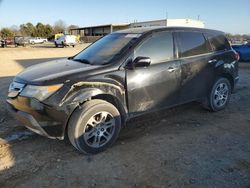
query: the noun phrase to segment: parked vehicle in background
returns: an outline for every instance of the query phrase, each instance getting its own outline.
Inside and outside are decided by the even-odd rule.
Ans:
[[[55,40],[54,42],[56,47],[60,46],[64,47],[67,46],[71,46],[75,47],[75,46],[77,42],[76,36],[74,35],[63,35],[61,36],[56,39]]]
[[[33,37],[35,38],[30,38],[29,41],[30,44],[39,44],[47,42],[47,39],[38,37]]]
[[[29,39],[30,37],[19,36],[15,36],[14,39],[14,43],[16,47],[19,46],[24,46],[24,47],[29,44]]]
[[[16,76],[10,86],[7,101],[13,115],[34,132],[52,138],[64,139],[67,135],[73,146],[81,152],[94,154],[103,151],[112,145],[118,137],[121,128],[126,122],[133,117],[193,101],[200,101],[203,106],[211,111],[219,111],[225,108],[229,101],[232,92],[239,78],[238,73],[238,55],[232,48],[222,32],[207,29],[170,27],[136,28],[115,32],[105,36],[76,55],[66,59],[56,60],[30,67]]]
[[[6,43],[7,42],[3,39],[1,39],[0,42],[1,47],[4,48],[7,46]]]
[[[1,39],[1,47],[3,47],[3,48],[8,46],[9,45],[13,45],[14,43],[13,39],[11,38],[7,38],[5,39]]]
[[[54,35],[54,40],[55,40],[64,35],[63,33],[58,33]]]
[[[250,42],[248,42],[248,43],[240,45],[232,45],[232,48],[238,53],[240,57],[240,61],[250,61]]]

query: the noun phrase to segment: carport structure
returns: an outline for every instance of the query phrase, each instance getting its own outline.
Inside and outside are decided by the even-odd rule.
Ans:
[[[129,28],[130,26],[130,24],[128,23],[121,23],[119,24],[111,24],[94,26],[84,27],[72,29],[70,30],[70,34],[75,35],[80,35],[82,41],[83,40],[85,42],[92,42],[96,40],[101,37],[113,32],[116,31]]]

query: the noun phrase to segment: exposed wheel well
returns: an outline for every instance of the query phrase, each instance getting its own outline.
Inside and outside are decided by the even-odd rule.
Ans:
[[[90,99],[100,99],[108,102],[112,104],[117,108],[121,115],[122,123],[124,125],[126,118],[126,112],[123,106],[119,100],[120,99],[118,99],[115,97],[111,95],[105,94],[99,94],[101,95],[94,96]]]

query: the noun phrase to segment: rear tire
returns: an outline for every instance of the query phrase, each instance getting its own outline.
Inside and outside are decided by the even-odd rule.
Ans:
[[[74,111],[69,121],[68,128],[67,133],[68,131],[68,136],[71,143],[74,147],[82,153],[89,154],[95,154],[103,151],[110,147],[117,139],[121,128],[121,117],[119,111],[112,104],[102,100],[93,100],[85,103],[79,108]]]
[[[225,108],[228,103],[230,99],[232,88],[232,87],[228,79],[223,77],[219,77],[215,82],[208,96],[204,101],[202,106],[209,110],[214,112],[219,111]]]

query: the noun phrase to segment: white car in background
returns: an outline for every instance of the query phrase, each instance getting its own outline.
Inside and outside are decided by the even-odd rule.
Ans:
[[[39,44],[47,42],[47,39],[38,37],[33,37],[35,38],[30,38],[29,41],[30,44]]]
[[[67,46],[71,46],[75,47],[75,46],[77,42],[76,36],[74,35],[63,35],[61,36],[56,39],[55,40],[54,42],[56,47],[60,46],[64,47]]]

